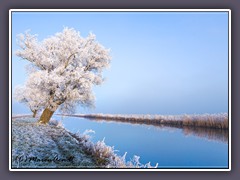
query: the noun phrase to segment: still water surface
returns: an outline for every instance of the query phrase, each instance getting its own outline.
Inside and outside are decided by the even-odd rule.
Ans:
[[[111,121],[87,119],[85,118],[67,117],[55,116],[54,119],[62,120],[64,127],[72,132],[78,132],[82,133],[87,129],[91,129],[95,131],[95,134],[92,134],[92,141],[96,142],[105,138],[105,143],[110,146],[114,146],[117,151],[116,153],[121,156],[127,151],[127,161],[135,155],[140,156],[140,162],[145,164],[150,161],[152,166],[158,163],[158,168],[228,168],[228,131],[223,131],[215,130],[180,128],[134,124]]]

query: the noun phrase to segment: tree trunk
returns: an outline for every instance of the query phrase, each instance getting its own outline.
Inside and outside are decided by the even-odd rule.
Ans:
[[[54,111],[52,111],[47,108],[43,111],[43,112],[38,122],[40,123],[47,124],[50,120],[52,116],[54,113]]]
[[[37,114],[37,110],[34,110],[33,113],[33,118],[35,118]]]

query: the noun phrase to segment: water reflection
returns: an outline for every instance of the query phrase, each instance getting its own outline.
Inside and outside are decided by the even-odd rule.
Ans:
[[[70,117],[62,116],[62,122],[65,128],[74,133],[78,132],[82,133],[87,129],[93,129],[96,133],[92,134],[92,141],[96,142],[100,140],[105,139],[106,144],[110,146],[114,146],[117,151],[116,153],[121,156],[127,151],[127,155],[126,159],[129,160],[135,155],[140,156],[141,163],[148,163],[149,161],[153,164],[159,163],[159,168],[163,167],[176,168],[191,168],[195,167],[216,168],[222,167],[224,168],[228,167],[228,131],[223,131],[215,129],[205,128],[195,128],[160,125],[147,124],[143,123],[141,124],[134,122],[122,122],[113,120],[97,119],[77,117]],[[59,116],[55,118],[60,120]]]
[[[227,130],[223,130],[207,128],[188,128],[184,127],[183,130],[184,134],[187,135],[194,135],[202,138],[206,138],[210,140],[214,140],[219,141],[226,143],[228,143],[228,137],[229,131]]]
[[[179,129],[182,130],[184,135],[187,136],[191,135],[206,139],[211,140],[222,142],[228,144],[228,137],[229,131],[227,130],[218,129],[210,128],[193,127],[181,126],[183,127],[170,126],[164,125],[160,125],[156,124],[156,125],[149,124],[136,122],[132,122],[128,121],[129,122],[117,120],[119,121],[101,119],[85,118],[91,121],[95,121],[101,123],[117,123],[124,124],[141,125],[158,128],[161,130],[165,130],[172,131]]]

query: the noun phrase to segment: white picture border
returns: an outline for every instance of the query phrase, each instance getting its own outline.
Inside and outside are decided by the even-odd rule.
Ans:
[[[9,12],[9,171],[231,171],[231,10],[229,9],[10,9]],[[11,149],[12,151],[11,142],[11,138],[12,138],[11,134],[12,128],[11,130],[12,114],[12,36],[12,12],[74,12],[72,11],[85,12],[228,12],[228,112],[229,128],[228,155],[228,169],[206,169],[208,168],[201,169],[193,169],[195,168],[187,169],[180,168],[162,169],[160,168],[154,169],[107,169],[109,168],[103,169],[49,169],[16,169],[11,167],[12,161],[12,156]]]

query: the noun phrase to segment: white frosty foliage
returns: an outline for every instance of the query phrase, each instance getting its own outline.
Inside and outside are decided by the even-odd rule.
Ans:
[[[29,107],[32,112],[36,111],[40,111],[46,103],[46,99],[42,98],[43,95],[44,97],[44,92],[39,92],[39,89],[29,86],[17,86],[15,89],[14,94],[14,98],[18,101],[25,104]]]
[[[74,112],[74,107],[78,104],[90,107],[94,105],[94,96],[92,93],[92,89],[93,85],[99,85],[103,82],[102,71],[103,69],[108,67],[110,62],[109,50],[105,49],[102,45],[97,42],[94,34],[90,33],[88,37],[85,38],[81,37],[79,32],[70,28],[66,28],[61,32],[57,33],[52,37],[45,39],[41,42],[38,42],[36,35],[32,35],[27,32],[24,34],[19,35],[18,43],[21,49],[16,52],[16,55],[31,62],[33,66],[28,66],[28,71],[30,74],[25,86],[22,87],[23,91],[31,91],[36,97],[31,96],[30,100],[35,101],[39,100],[42,101],[41,105],[54,111],[60,106],[60,111],[66,113],[70,113]]]
[[[112,145],[112,147],[105,144],[105,138],[101,141],[94,143],[91,140],[90,142],[91,135],[90,137],[89,133],[95,133],[95,131],[91,130],[87,130],[82,134],[78,133],[76,134],[80,139],[81,143],[87,150],[89,152],[98,160],[96,161],[105,162],[101,165],[104,165],[104,167],[111,168],[157,168],[158,166],[158,162],[155,166],[151,166],[150,162],[146,164],[143,164],[139,162],[140,157],[135,155],[131,160],[126,162],[126,156],[127,152],[122,156],[123,157],[119,156],[115,153],[116,151]]]
[[[64,126],[63,122],[58,120],[52,119],[51,119],[49,123],[49,125],[52,125],[60,128],[64,128]]]

